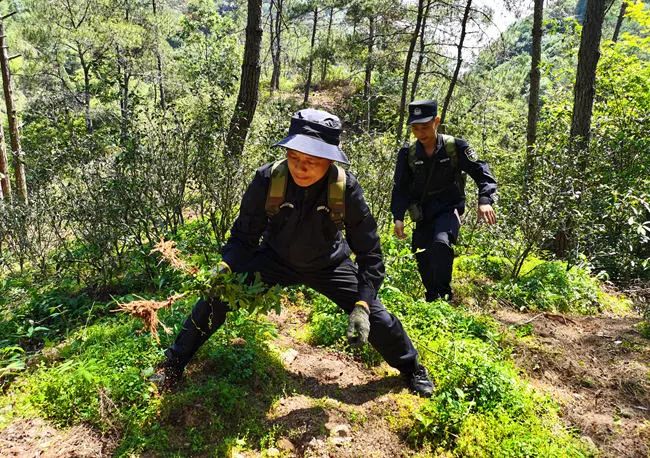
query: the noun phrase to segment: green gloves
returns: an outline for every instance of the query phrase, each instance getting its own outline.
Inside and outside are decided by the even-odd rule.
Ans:
[[[350,345],[360,347],[367,343],[370,329],[369,314],[369,307],[367,303],[363,301],[358,301],[355,305],[353,310],[349,316],[349,322],[346,335]]]
[[[218,286],[223,282],[223,275],[232,272],[228,264],[222,261],[215,267],[216,268],[211,269],[209,277],[209,290],[207,294],[208,297],[213,297],[219,295],[217,294]]]

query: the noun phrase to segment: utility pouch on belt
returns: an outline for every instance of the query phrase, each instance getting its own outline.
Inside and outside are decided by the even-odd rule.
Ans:
[[[412,222],[417,223],[421,222],[423,220],[423,216],[422,207],[420,203],[421,202],[414,202],[416,203],[412,203],[408,208],[408,211],[410,218]]]

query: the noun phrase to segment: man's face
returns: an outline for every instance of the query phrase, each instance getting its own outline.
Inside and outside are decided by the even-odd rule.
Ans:
[[[324,177],[333,161],[326,159],[313,156],[292,149],[286,148],[288,168],[294,181],[298,186],[307,187],[317,182]]]
[[[411,130],[414,136],[423,144],[429,144],[435,140],[437,128],[440,122],[440,118],[436,117],[430,121],[423,123],[415,123],[411,124]]]

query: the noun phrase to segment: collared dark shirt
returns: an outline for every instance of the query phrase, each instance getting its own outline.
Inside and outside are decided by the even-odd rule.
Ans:
[[[311,272],[338,265],[354,252],[358,266],[359,299],[369,303],[375,298],[384,277],[384,267],[376,223],[365,201],[362,190],[355,177],[347,171],[345,202],[345,237],[337,228],[324,208],[327,204],[327,176],[311,186],[303,187],[296,185],[289,173],[285,201],[294,207],[284,206],[279,213],[269,220],[265,210],[265,203],[270,180],[271,164],[266,164],[257,170],[242,199],[239,214],[231,230],[231,236],[222,249],[223,260],[235,271],[252,259],[256,251],[262,247],[271,249],[279,259],[297,271]]]
[[[438,134],[436,152],[431,157],[427,156],[421,143],[416,140],[416,157],[425,171],[424,176],[428,176],[432,166],[436,167],[429,183],[428,190],[434,189],[438,192],[433,196],[425,199],[423,203],[424,221],[430,221],[443,211],[456,208],[462,214],[465,208],[465,196],[456,183],[455,172],[451,160],[447,154],[442,136]],[[398,153],[393,186],[391,204],[391,210],[394,220],[404,220],[405,212],[411,203],[420,201],[424,189],[424,185],[414,186],[414,175],[408,163],[409,147],[403,147]],[[465,140],[456,138],[456,148],[460,170],[467,173],[477,183],[479,204],[492,204],[497,187],[496,181],[486,162],[473,158],[473,152]]]

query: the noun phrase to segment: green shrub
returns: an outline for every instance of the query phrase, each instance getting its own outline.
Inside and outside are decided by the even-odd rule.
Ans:
[[[527,412],[528,416],[515,419],[502,409],[497,409],[486,414],[478,413],[470,414],[464,420],[457,434],[455,456],[469,456],[478,458],[498,456],[516,458],[524,456],[546,458],[580,457],[595,456],[595,450],[590,449],[588,445],[580,442],[571,436],[570,432],[563,428],[558,426],[559,419],[552,409],[542,412],[542,417],[537,416],[538,412],[532,411]]]
[[[558,261],[542,262],[517,279],[498,283],[494,289],[495,297],[509,302],[521,309],[526,309],[584,313],[592,313],[598,311],[600,307],[598,300],[599,286],[598,281],[591,277],[587,270],[576,267],[567,270],[566,263]]]
[[[60,350],[59,356],[65,361],[50,367],[43,365],[27,379],[26,389],[28,401],[42,412],[45,417],[60,425],[69,425],[87,422],[101,429],[126,427],[129,423],[148,416],[155,407],[151,397],[152,387],[142,374],[153,366],[159,355],[148,336],[134,337],[137,327],[134,322],[126,323],[100,323],[81,330],[71,336],[69,343]]]
[[[625,313],[632,308],[631,302],[625,298],[609,294],[601,290],[600,283],[587,268],[575,266],[567,270],[567,263],[560,261],[546,261],[530,256],[524,263],[519,277],[513,279],[510,275],[510,266],[505,257],[472,255],[459,257],[455,263],[455,273],[459,296],[463,298],[477,298],[482,302],[495,300],[521,310],[555,311],[586,314],[610,310],[619,313]]]
[[[436,386],[435,394],[414,415],[415,421],[408,433],[411,442],[417,446],[429,444],[440,451],[450,452],[455,456],[590,456],[592,451],[562,427],[554,404],[536,394],[519,378],[518,371],[501,345],[502,335],[497,324],[491,318],[468,313],[443,301],[428,303],[414,299],[392,285],[384,285],[380,294],[388,309],[399,317],[419,351],[421,361],[425,364]],[[498,259],[486,261],[493,266],[501,265]]]

